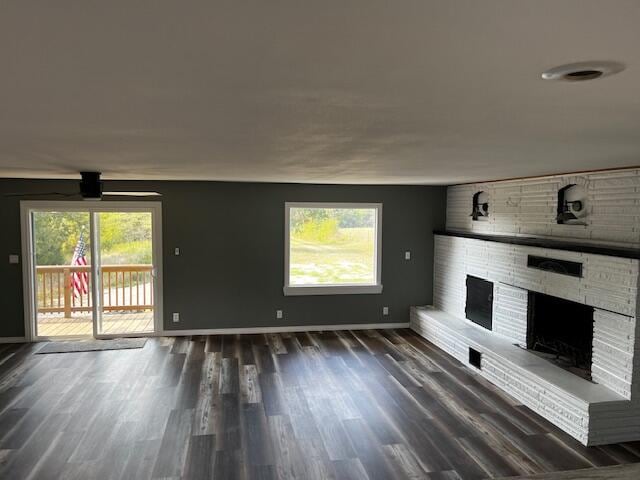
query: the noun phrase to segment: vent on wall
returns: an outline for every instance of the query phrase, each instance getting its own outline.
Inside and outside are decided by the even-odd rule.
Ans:
[[[470,347],[469,348],[469,364],[479,369],[481,369],[481,361],[482,353]]]
[[[473,195],[472,210],[471,216],[473,221],[484,221],[488,220],[489,213],[489,209],[488,194],[483,191],[479,191]]]
[[[581,185],[571,184],[562,188],[558,191],[557,214],[556,220],[558,224],[582,225],[586,225],[586,218],[587,213],[586,206],[586,191]]]
[[[528,267],[576,277],[581,278],[582,276],[582,263],[537,256],[528,255],[527,264]]]

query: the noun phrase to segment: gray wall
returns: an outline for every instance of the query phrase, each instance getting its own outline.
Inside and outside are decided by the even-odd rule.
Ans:
[[[248,183],[142,181],[114,182],[106,182],[109,189],[156,190],[163,193],[164,324],[166,329],[190,329],[391,322],[407,322],[409,306],[432,303],[433,251],[433,230],[443,228],[445,217],[445,188],[417,186],[354,186]],[[285,297],[282,291],[284,276],[284,201],[383,202],[383,248],[382,273],[383,293],[379,295],[349,295]],[[19,199],[4,197],[7,192],[38,192],[69,191],[76,188],[77,181],[15,180],[0,179],[0,253],[0,336],[23,336],[22,265],[8,265],[8,254],[21,252]],[[171,312],[180,312],[181,322],[177,324],[171,322]],[[284,319],[276,320],[275,309],[284,309]],[[412,250],[412,260],[404,261],[404,250]],[[390,308],[389,317],[381,316],[384,305]],[[181,256],[173,256],[174,247],[181,247]]]

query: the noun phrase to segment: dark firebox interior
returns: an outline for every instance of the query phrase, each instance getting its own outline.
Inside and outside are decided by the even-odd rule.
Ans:
[[[593,333],[593,307],[552,296],[538,293],[529,292],[529,315],[527,341],[527,348],[537,353],[567,370],[586,379],[591,379],[591,368]]]

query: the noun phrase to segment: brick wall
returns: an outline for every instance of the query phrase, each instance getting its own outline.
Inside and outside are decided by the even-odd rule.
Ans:
[[[493,323],[492,331],[512,339],[520,345],[526,348],[527,338],[528,291],[526,290],[508,285],[498,282],[494,286]]]
[[[633,357],[636,339],[636,311],[640,264],[638,260],[499,243],[475,239],[436,235],[434,259],[434,306],[459,318],[465,318],[466,288],[465,281],[468,274],[494,282],[493,332],[509,338],[520,344],[526,344],[527,315],[527,291],[535,291],[595,307],[594,320],[594,342],[592,371],[597,382],[607,386],[628,399],[631,395]],[[583,278],[578,278],[527,267],[527,255],[534,255],[583,263]]]
[[[481,233],[536,236],[584,240],[605,244],[636,246],[640,245],[640,170],[624,170],[567,176],[555,176],[533,179],[463,185],[449,187],[447,194],[447,229]],[[581,185],[586,190],[586,225],[559,225],[556,221],[558,190],[569,184]],[[473,221],[471,217],[473,194],[479,191],[487,191],[489,199],[489,215],[486,221]]]
[[[626,398],[627,402],[590,407],[590,416],[580,407],[551,407],[540,404],[544,396],[534,384],[525,388],[526,379],[504,367],[498,359],[488,355],[485,375],[583,442],[606,443],[640,437],[640,353],[640,329],[636,317],[640,302],[638,292],[640,261],[632,259],[501,243],[436,234],[434,262],[434,307],[458,318],[465,319],[466,275],[472,275],[494,282],[493,334],[522,345],[526,344],[528,289],[595,307],[592,374],[595,382]],[[640,170],[624,170],[578,175],[454,186],[447,188],[447,229],[477,233],[536,236],[639,248],[640,244]],[[558,190],[570,184],[580,185],[585,193],[586,215],[582,220],[586,225],[561,225],[556,222]],[[527,267],[527,255],[533,255],[583,263],[583,276],[579,278]],[[436,328],[430,331],[431,340],[464,361],[466,344],[456,343],[454,331],[447,333]],[[471,215],[473,194],[479,191],[488,192],[489,217],[473,222]],[[522,388],[512,387],[515,381],[522,382]]]

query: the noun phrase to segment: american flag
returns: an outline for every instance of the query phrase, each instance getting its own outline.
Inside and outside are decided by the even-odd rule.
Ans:
[[[73,272],[71,276],[74,297],[77,298],[84,294],[88,294],[88,272],[84,271],[79,272]],[[85,257],[86,249],[86,244],[84,240],[84,232],[81,232],[79,239],[74,250],[71,266],[83,266],[87,265],[86,255]]]

